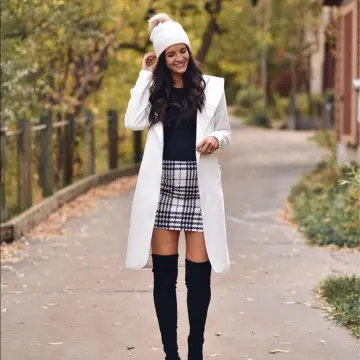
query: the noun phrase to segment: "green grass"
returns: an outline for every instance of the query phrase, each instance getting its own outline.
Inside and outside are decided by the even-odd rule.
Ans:
[[[318,288],[318,293],[329,305],[328,309],[331,317],[339,324],[344,326],[354,335],[360,340],[360,278],[354,275],[352,276],[331,276],[324,279],[320,284]]]

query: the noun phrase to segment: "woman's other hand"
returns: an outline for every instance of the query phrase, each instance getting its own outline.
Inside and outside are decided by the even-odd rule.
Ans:
[[[198,144],[197,149],[201,154],[206,155],[210,154],[219,148],[219,142],[217,138],[213,136],[209,136],[206,138]]]
[[[153,72],[157,63],[157,58],[154,52],[149,52],[144,55],[142,62],[142,70],[145,70]]]

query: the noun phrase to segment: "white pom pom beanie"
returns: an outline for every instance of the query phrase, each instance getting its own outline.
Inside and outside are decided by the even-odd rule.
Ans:
[[[183,28],[179,23],[174,21],[166,14],[157,14],[150,19],[149,22],[150,39],[153,44],[155,54],[159,58],[160,55],[169,47],[176,44],[186,44],[190,49],[190,42],[186,32]]]

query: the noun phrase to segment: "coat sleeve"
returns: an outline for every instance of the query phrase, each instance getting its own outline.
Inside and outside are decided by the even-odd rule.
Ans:
[[[217,108],[214,114],[215,128],[213,132],[208,135],[213,136],[217,138],[219,142],[219,149],[223,149],[230,145],[231,141],[231,130],[228,117],[226,100],[225,91],[224,92]]]
[[[149,102],[150,90],[149,90],[153,75],[152,71],[141,70],[138,78],[134,87],[130,91],[130,98],[127,109],[125,115],[125,124],[126,128],[137,131],[142,130],[149,127],[148,115],[147,110],[148,110]]]

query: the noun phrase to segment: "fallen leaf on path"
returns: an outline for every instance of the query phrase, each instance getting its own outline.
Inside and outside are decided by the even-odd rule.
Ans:
[[[284,353],[288,353],[291,351],[287,350],[277,349],[271,349],[273,350],[269,350],[270,355],[271,354]]]
[[[23,241],[22,240],[18,240],[18,241],[11,243],[8,244],[4,242],[1,243],[0,251],[1,257],[1,264],[5,264],[7,262],[17,262],[17,258],[15,256],[18,252],[24,249],[25,245]]]
[[[65,230],[61,228],[65,222],[70,218],[79,217],[88,213],[96,206],[98,201],[102,198],[109,198],[122,195],[129,191],[136,183],[137,176],[135,175],[121,178],[108,184],[91,189],[86,193],[65,204],[60,208],[49,216],[46,220],[40,223],[24,235],[28,237],[36,238],[41,241],[46,240],[57,235],[65,235]],[[16,260],[15,255],[27,245],[20,241],[16,241],[10,244],[2,243],[1,246],[1,263],[8,262],[13,262]],[[83,235],[85,229],[81,229]],[[44,256],[44,259],[49,258]]]
[[[133,346],[126,346],[127,350],[132,350],[136,348]]]
[[[222,334],[221,332],[216,332],[215,335],[216,336],[220,337]]]
[[[50,342],[47,344],[52,345],[61,345],[65,343],[61,342]]]

